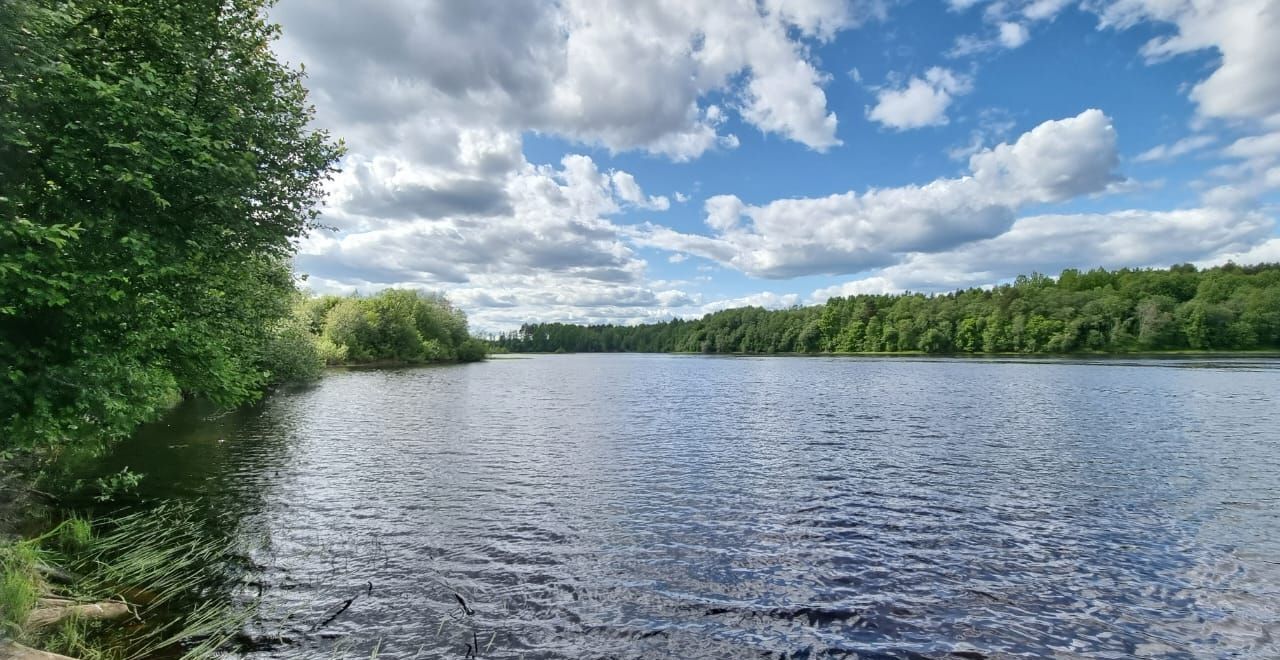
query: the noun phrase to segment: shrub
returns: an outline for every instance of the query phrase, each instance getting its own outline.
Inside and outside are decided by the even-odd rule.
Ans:
[[[322,374],[326,360],[318,344],[318,338],[310,333],[299,318],[284,320],[272,333],[263,351],[263,365],[268,374],[268,382],[275,385],[312,382],[318,379]]]

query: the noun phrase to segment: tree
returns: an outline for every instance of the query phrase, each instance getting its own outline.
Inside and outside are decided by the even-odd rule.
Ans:
[[[238,0],[171,2],[165,0],[33,0],[0,4],[0,240],[0,436],[22,443],[120,435],[154,414],[179,391],[231,405],[257,397],[271,377],[264,361],[275,328],[291,309],[294,287],[288,264],[294,240],[314,226],[314,205],[342,149],[323,132],[313,130],[300,72],[278,63],[269,47],[278,29],[265,21],[262,1]]]

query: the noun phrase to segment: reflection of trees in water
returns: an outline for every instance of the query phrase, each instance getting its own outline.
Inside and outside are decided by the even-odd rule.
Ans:
[[[240,628],[253,613],[264,586],[256,576],[265,568],[254,556],[271,543],[265,517],[266,504],[289,457],[295,406],[302,393],[280,392],[264,403],[223,411],[205,400],[186,400],[157,421],[141,426],[133,436],[105,450],[87,450],[64,455],[53,478],[69,496],[63,503],[69,508],[92,512],[103,530],[142,528],[165,531],[144,540],[149,556],[168,556],[179,546],[201,549],[199,561],[186,566],[175,563],[172,601],[153,615],[163,630],[218,608]],[[143,476],[134,489],[116,493],[104,502],[94,482],[120,474],[122,470]],[[139,552],[121,543],[117,553],[126,560]],[[105,563],[118,560],[104,556]]]
[[[260,513],[275,474],[286,461],[291,429],[289,409],[296,397],[283,392],[266,402],[230,410],[221,410],[204,400],[186,401],[155,422],[144,425],[130,438],[114,447],[81,477],[88,478],[114,473],[125,468],[144,475],[135,496],[124,503],[128,508],[145,507],[158,500],[189,500],[218,511],[216,518],[223,519],[227,513],[242,517]]]

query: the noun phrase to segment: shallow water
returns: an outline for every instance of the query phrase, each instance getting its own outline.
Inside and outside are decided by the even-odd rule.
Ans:
[[[122,445],[103,468],[145,472],[144,496],[198,499],[224,518],[252,562],[244,592],[262,595],[261,613],[246,632],[257,657],[417,657],[462,657],[478,645],[481,658],[598,657],[1280,657],[1280,362],[1269,360],[1033,360],[820,358],[729,358],[647,355],[571,355],[500,359],[457,367],[334,371],[313,389],[274,395],[262,405],[228,414],[187,405]]]

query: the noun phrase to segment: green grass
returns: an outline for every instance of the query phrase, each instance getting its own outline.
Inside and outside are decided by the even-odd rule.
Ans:
[[[17,638],[23,635],[23,626],[29,614],[37,603],[41,590],[41,580],[36,567],[40,559],[35,545],[23,542],[14,542],[0,546],[0,626],[3,633]]]
[[[96,638],[102,634],[102,629],[113,624],[83,620],[77,617],[72,617],[62,622],[42,640],[41,647],[45,650],[85,660],[119,660],[123,657],[114,648],[103,648],[96,643]]]
[[[56,544],[65,552],[77,552],[88,548],[93,540],[93,532],[91,523],[86,519],[73,515],[67,519],[56,528]]]

